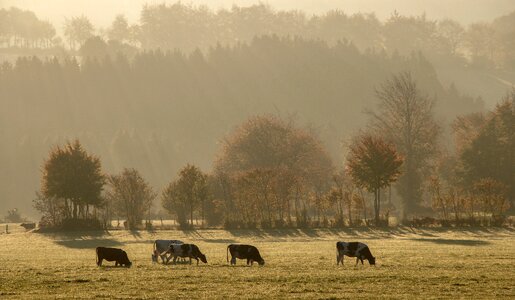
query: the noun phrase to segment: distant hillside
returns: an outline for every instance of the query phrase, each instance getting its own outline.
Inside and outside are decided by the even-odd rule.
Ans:
[[[456,115],[483,110],[483,103],[463,96],[456,90],[442,86],[432,65],[419,54],[407,58],[371,52],[362,53],[350,44],[339,43],[333,46],[320,42],[272,37],[260,37],[245,45],[213,48],[206,56],[197,51],[187,56],[179,52],[147,52],[137,55],[132,62],[122,57],[98,61],[85,59],[81,66],[73,59],[42,61],[36,58],[20,58],[15,65],[3,64],[0,73],[0,136],[3,142],[0,151],[0,213],[17,206],[23,213],[31,212],[31,200],[39,186],[41,165],[51,147],[70,139],[79,138],[87,150],[100,156],[105,172],[119,172],[124,167],[136,167],[159,190],[176,175],[177,169],[190,161],[208,172],[219,147],[218,143],[232,128],[253,114],[270,113],[293,119],[301,126],[308,126],[318,132],[338,165],[341,158],[341,142],[367,123],[364,109],[375,107],[374,89],[390,76],[400,71],[411,71],[425,93],[438,99],[437,112],[444,128]]]

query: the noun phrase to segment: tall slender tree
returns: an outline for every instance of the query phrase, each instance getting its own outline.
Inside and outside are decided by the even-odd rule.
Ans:
[[[417,210],[422,198],[423,175],[429,172],[429,163],[437,152],[437,139],[441,129],[436,123],[433,116],[434,100],[422,94],[418,88],[416,83],[409,72],[403,72],[388,79],[375,93],[380,101],[378,110],[370,112],[372,119],[372,127],[379,134],[383,135],[387,140],[395,145],[397,150],[404,158],[402,174],[397,185],[397,189],[402,199],[403,209],[403,217]]]

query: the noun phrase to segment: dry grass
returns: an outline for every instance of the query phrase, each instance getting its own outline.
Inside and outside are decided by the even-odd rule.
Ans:
[[[20,232],[0,235],[0,298],[103,298],[303,298],[489,298],[515,298],[515,231],[510,229],[457,231],[430,231],[398,229],[389,232],[372,230],[354,231],[311,230],[253,231],[227,231],[219,230],[140,232],[114,231],[108,234],[41,234]],[[171,265],[151,264],[152,241],[158,238],[180,239],[197,244],[207,256],[209,265]],[[363,241],[369,245],[378,262],[376,268],[369,265],[354,267],[355,260],[346,258],[344,267],[335,267],[335,244],[336,240]],[[226,259],[226,244],[239,242],[254,244],[259,248],[267,264],[263,267],[245,267],[243,261],[238,261],[238,266],[228,266]],[[134,263],[131,269],[110,267],[108,262],[105,267],[95,267],[95,246],[111,246],[125,249]]]

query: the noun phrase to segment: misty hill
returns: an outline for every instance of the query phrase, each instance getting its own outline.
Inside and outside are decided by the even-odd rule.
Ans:
[[[513,44],[515,29],[515,7],[506,0],[495,1],[496,10],[506,12],[505,16],[494,17],[491,12],[482,11],[476,5],[475,12],[468,6],[466,27],[460,12],[450,10],[451,20],[435,14],[433,5],[429,3],[423,5],[428,15],[421,13],[419,4],[399,2],[371,6],[376,13],[357,13],[350,4],[339,8],[336,4],[329,5],[314,15],[302,10],[283,10],[262,3],[245,6],[234,6],[217,10],[209,7],[170,1],[166,4],[133,4],[109,8],[122,14],[114,17],[115,12],[94,10],[96,5],[75,3],[71,7],[66,3],[57,4],[48,9],[17,1],[21,7],[32,9],[38,14],[15,7],[0,9],[0,61],[7,60],[14,62],[17,56],[37,55],[43,57],[74,55],[82,55],[84,51],[79,50],[91,36],[99,36],[110,44],[111,52],[122,52],[129,56],[140,50],[171,50],[178,49],[187,53],[200,49],[204,52],[218,44],[233,46],[239,43],[249,43],[255,36],[276,35],[280,37],[296,37],[326,41],[332,46],[339,41],[351,41],[361,52],[368,49],[406,56],[420,52],[430,61],[442,83],[446,85],[454,83],[459,90],[470,95],[482,97],[489,108],[515,84],[515,55]],[[354,5],[368,7],[366,2]],[[55,14],[58,10],[62,12],[57,19]],[[299,2],[294,7],[305,7]],[[488,14],[488,22],[482,22]],[[97,19],[101,14],[103,22]],[[291,3],[282,7],[292,7]],[[454,3],[446,6],[458,5]]]
[[[374,89],[390,76],[400,71],[411,71],[421,87],[429,96],[437,98],[437,117],[444,129],[456,115],[483,110],[482,102],[462,95],[452,86],[448,87],[441,84],[432,65],[420,53],[406,57],[371,51],[360,52],[353,44],[338,42],[331,46],[324,42],[272,36],[255,37],[249,44],[241,43],[231,47],[214,46],[204,55],[199,50],[187,55],[179,51],[166,52],[150,51],[140,53],[130,60],[121,55],[99,59],[85,58],[81,64],[72,58],[43,61],[37,58],[20,58],[14,65],[3,63],[0,73],[0,117],[2,145],[0,149],[0,200],[0,213],[14,206],[28,213],[35,191],[39,188],[40,168],[51,147],[70,139],[79,138],[88,151],[100,156],[105,173],[119,172],[123,167],[136,167],[158,191],[174,177],[180,167],[190,161],[208,172],[219,148],[218,142],[233,128],[251,115],[269,113],[292,119],[302,126],[308,126],[318,132],[338,165],[341,158],[341,142],[366,123],[365,109],[375,106]]]

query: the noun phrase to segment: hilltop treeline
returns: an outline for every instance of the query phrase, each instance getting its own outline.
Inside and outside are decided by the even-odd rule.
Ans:
[[[56,31],[54,26],[48,21],[40,20],[33,12],[13,7],[9,9],[0,8],[0,47],[5,48],[17,47],[20,48],[47,48],[59,43],[61,41],[56,36]]]
[[[57,37],[55,29],[49,22],[39,20],[32,12],[13,8],[0,10],[0,46],[7,47],[39,48],[66,45],[71,49],[78,49],[90,36],[101,35],[108,39],[130,44],[147,50],[159,48],[167,50],[178,49],[189,52],[198,48],[204,50],[217,44],[230,45],[251,41],[254,37],[274,34],[282,37],[286,36],[322,40],[332,44],[345,40],[351,42],[360,50],[371,49],[407,55],[414,51],[422,51],[433,63],[446,64],[453,63],[461,65],[469,62],[477,67],[515,68],[515,55],[512,38],[515,31],[515,13],[500,17],[489,23],[474,23],[466,27],[452,20],[435,21],[422,16],[402,16],[395,12],[384,22],[379,21],[374,14],[359,14],[349,15],[339,10],[333,10],[321,15],[309,16],[299,11],[276,11],[267,5],[263,4],[214,11],[205,7],[188,5],[179,2],[171,5],[160,4],[143,6],[138,23],[130,24],[124,16],[117,16],[110,27],[106,30],[97,29],[85,16],[69,16],[62,25],[64,29],[64,38]]]

